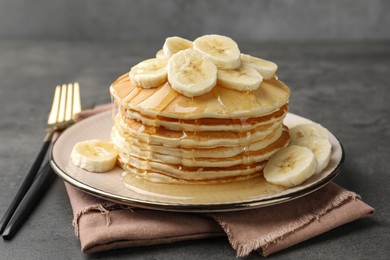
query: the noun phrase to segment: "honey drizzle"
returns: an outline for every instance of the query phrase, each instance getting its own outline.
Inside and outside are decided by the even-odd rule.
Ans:
[[[154,110],[154,111],[159,112],[163,111],[165,108],[179,96],[179,93],[178,93],[172,89],[168,83],[166,83],[156,91],[139,103],[139,106]]]

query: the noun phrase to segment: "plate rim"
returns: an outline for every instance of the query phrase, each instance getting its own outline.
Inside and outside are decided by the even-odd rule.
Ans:
[[[184,212],[196,212],[200,213],[209,212],[223,212],[244,210],[270,206],[287,202],[300,198],[316,191],[330,182],[339,174],[345,159],[345,151],[343,146],[338,137],[331,132],[340,146],[341,150],[341,157],[338,163],[331,173],[319,181],[308,187],[288,194],[255,200],[236,202],[229,202],[217,204],[198,204],[194,203],[188,204],[181,204],[157,201],[141,200],[141,199],[126,197],[110,193],[81,182],[67,174],[66,170],[61,169],[54,159],[53,149],[57,142],[62,137],[57,138],[52,144],[49,156],[49,160],[52,167],[55,172],[59,176],[65,181],[75,187],[91,195],[113,202],[141,208],[165,211]],[[108,111],[91,116],[76,124],[80,127],[80,124],[88,124],[88,121],[92,120],[100,116],[104,116],[112,111]],[[288,114],[302,118],[307,120],[311,120],[302,116],[288,112]],[[74,124],[69,129],[75,126]]]

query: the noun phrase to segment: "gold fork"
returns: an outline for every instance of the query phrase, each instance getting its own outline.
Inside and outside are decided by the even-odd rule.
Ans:
[[[76,83],[67,85],[57,86],[55,90],[51,111],[48,118],[48,126],[46,129],[47,134],[44,141],[51,139],[54,132],[63,130],[68,127],[74,123],[74,114],[81,112],[80,90],[79,85],[76,81]]]
[[[61,86],[57,86],[55,90],[52,106],[48,119],[46,131],[46,135],[43,141],[43,144],[33,164],[28,173],[25,177],[17,193],[2,219],[0,223],[0,234],[2,234],[4,230],[19,204],[32,184],[35,178],[50,145],[54,133],[65,129],[74,123],[74,114],[81,112],[80,89],[79,85],[77,82],[73,84],[65,84]]]

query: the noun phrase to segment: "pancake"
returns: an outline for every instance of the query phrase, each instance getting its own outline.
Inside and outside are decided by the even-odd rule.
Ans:
[[[119,154],[118,162],[127,174],[155,183],[182,184],[190,185],[213,184],[223,183],[253,178],[262,174],[263,168],[272,155],[289,144],[290,137],[287,127],[283,125],[283,120],[288,111],[288,102],[290,94],[289,88],[275,77],[264,80],[260,83],[259,87],[244,91],[235,89],[217,82],[208,92],[189,97],[176,91],[167,79],[157,86],[144,88],[139,81],[136,86],[126,73],[113,82],[110,88],[110,93],[114,103],[117,108],[113,114],[114,125],[111,134],[111,140]]]
[[[239,146],[228,147],[224,146],[203,149],[198,147],[199,148],[177,147],[167,146],[159,144],[147,143],[135,138],[126,138],[122,136],[118,129],[113,129],[111,138],[116,147],[121,151],[130,154],[137,154],[145,151],[149,152],[165,154],[177,157],[190,158],[188,159],[205,158],[209,157],[212,158],[224,158],[234,156],[243,152],[244,150],[249,151],[254,151],[259,150],[273,143],[281,136],[283,128],[282,127],[278,127],[267,136],[259,141],[248,143],[243,143]]]
[[[188,167],[196,167],[200,168],[205,167],[227,167],[239,165],[248,165],[266,160],[269,158],[280,149],[288,145],[289,136],[288,131],[284,131],[282,135],[274,142],[264,148],[254,151],[248,151],[243,149],[242,153],[230,157],[218,158],[204,157],[192,158],[178,157],[166,154],[148,151],[139,151],[134,153],[130,153],[119,152],[119,156],[123,162],[129,163],[135,166],[139,167],[141,163],[138,159],[140,159],[151,164],[154,162],[164,164],[171,164]]]
[[[194,175],[190,175],[180,174],[179,177],[175,177],[175,176],[160,172],[147,170],[143,171],[136,168],[129,167],[124,165],[124,168],[128,173],[136,175],[140,177],[156,183],[173,184],[179,183],[180,184],[219,184],[234,181],[239,181],[253,178],[262,175],[261,171],[264,166],[262,165],[261,167],[255,168],[251,174],[244,174],[241,170],[239,175],[235,174],[231,176],[215,177],[215,176],[211,179],[207,178],[206,176],[202,174]]]
[[[188,97],[181,95],[172,88],[168,82],[156,88],[146,89],[137,87],[131,82],[127,73],[116,80],[110,87],[110,93],[120,107],[126,109],[137,111],[143,115],[152,117],[161,116],[170,118],[181,119],[218,118],[240,119],[246,117],[256,117],[269,114],[278,109],[287,103],[290,95],[290,90],[284,83],[274,78],[263,81],[258,89],[253,91],[243,92],[227,88],[217,85],[209,92],[197,97]]]
[[[196,132],[184,131],[174,131],[161,127],[148,127],[135,120],[126,120],[126,123],[121,119],[117,119],[114,125],[120,131],[122,136],[131,140],[133,139],[152,144],[158,144],[171,147],[206,148],[212,148],[221,146],[228,147],[240,146],[242,144],[255,142],[264,139],[278,127],[281,128],[281,122],[278,122],[264,126],[261,126],[250,131],[242,132],[203,131]]]
[[[121,117],[128,119],[134,119],[141,122],[142,124],[150,126],[161,126],[168,129],[178,131],[247,131],[253,129],[262,125],[272,123],[280,120],[285,117],[288,109],[288,104],[286,104],[270,114],[259,117],[251,117],[235,119],[206,118],[194,119],[178,119],[159,116],[155,117],[151,117],[143,115],[136,111],[128,109],[121,109]]]

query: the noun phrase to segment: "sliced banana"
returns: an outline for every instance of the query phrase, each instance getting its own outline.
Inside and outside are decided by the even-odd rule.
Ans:
[[[291,187],[296,186],[302,183],[309,178],[314,174],[317,168],[317,161],[312,151],[305,147],[292,145],[281,149],[275,154],[271,158],[267,163],[263,171],[265,179],[269,182],[277,185],[281,185],[287,187]]]
[[[265,80],[270,79],[274,77],[277,70],[278,66],[273,62],[255,57],[246,54],[242,54],[240,55],[241,61],[242,63],[253,68],[259,72]]]
[[[290,137],[290,142],[294,142],[296,139],[308,136],[315,136],[324,138],[328,139],[329,134],[328,130],[319,124],[317,123],[311,123],[307,124],[304,124],[298,125],[289,129]]]
[[[117,159],[117,153],[114,148],[112,144],[108,142],[94,139],[80,142],[75,145],[72,150],[71,155],[71,159],[75,165],[85,170],[92,172],[105,172],[110,170],[115,167]]]
[[[147,88],[152,88],[157,87],[161,85],[166,81],[167,77],[167,72],[166,68],[167,64],[167,60],[163,59],[153,58],[141,62],[130,69],[129,75],[131,82],[138,87]]]
[[[303,146],[311,150],[317,160],[318,164],[315,174],[317,174],[321,172],[325,169],[329,162],[331,155],[331,143],[326,138],[315,136],[305,136],[307,137],[298,138],[291,142],[289,143],[293,145]]]
[[[212,62],[197,51],[193,49],[187,49],[174,54],[168,62],[168,80],[174,90],[188,97],[199,96],[210,91],[216,84],[217,78],[217,67]]]
[[[228,37],[219,35],[206,35],[196,39],[193,43],[193,47],[207,57],[220,69],[235,69],[239,67],[241,63],[240,56],[240,51],[235,41]]]
[[[156,54],[156,58],[161,59],[168,59],[167,55],[166,57],[163,50],[161,48]]]
[[[163,46],[163,52],[165,56],[169,58],[176,53],[180,51],[192,48],[192,42],[186,39],[180,37],[174,36],[175,37],[170,37],[166,38],[165,42]]]
[[[254,69],[250,67],[245,65],[241,65],[238,69],[230,70],[225,70],[219,69],[217,73],[217,79],[219,84],[227,88],[234,89],[240,91],[252,91],[258,89],[263,79],[261,75]]]

